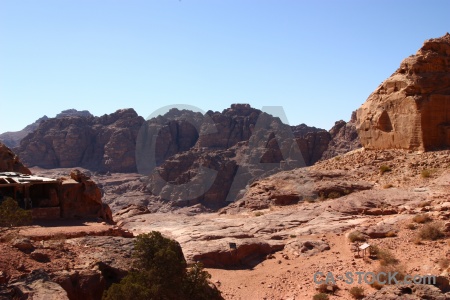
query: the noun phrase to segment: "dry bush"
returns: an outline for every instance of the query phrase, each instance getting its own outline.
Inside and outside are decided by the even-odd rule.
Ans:
[[[444,237],[445,235],[443,231],[442,232],[442,227],[440,223],[436,222],[428,224],[427,224],[419,230],[418,237],[424,240],[437,240]]]
[[[432,173],[432,171],[427,169],[425,169],[421,171],[421,177],[423,178],[427,178],[431,177]]]
[[[395,275],[395,279],[400,282],[400,281],[404,280],[406,272],[406,270],[405,266],[401,265],[380,265],[378,269],[373,273],[378,274],[382,272],[386,274],[386,276],[379,276],[380,281],[387,281],[383,284],[390,284],[389,283],[393,284],[396,282],[389,282],[388,278],[390,272],[391,274],[398,273]],[[376,279],[374,283],[375,284],[371,284],[372,287],[377,288],[376,285],[380,284],[382,287],[383,283],[378,283]]]
[[[329,300],[329,296],[327,294],[323,293],[319,293],[313,296],[313,300]]]
[[[446,258],[441,258],[443,259],[439,259],[438,262],[439,267],[443,269],[447,269],[450,265],[450,260]]]
[[[431,200],[427,201],[424,201],[418,204],[418,207],[422,208],[428,206],[430,206],[432,202]]]
[[[414,230],[416,229],[416,225],[413,223],[408,223],[406,226],[407,229]]]
[[[427,214],[421,214],[414,216],[412,220],[417,223],[423,224],[424,223],[430,222],[432,220],[430,216]]]
[[[349,292],[354,299],[363,299],[364,297],[364,288],[359,286],[355,286],[350,289]]]
[[[359,231],[353,231],[348,235],[348,239],[352,242],[363,242],[367,240],[366,236]]]
[[[392,170],[389,166],[385,165],[382,165],[379,167],[380,173],[382,176],[384,173],[392,171]]]
[[[390,232],[387,232],[385,236],[388,237],[396,237],[397,235],[397,233],[393,231],[388,231]]]
[[[393,253],[386,249],[382,249],[378,247],[374,246],[370,247],[372,248],[369,253],[373,256],[375,256],[380,260],[380,264],[383,266],[394,265],[399,263],[399,260],[395,257]]]
[[[330,192],[327,197],[327,198],[331,199],[335,199],[341,197],[341,194],[339,192],[335,191],[331,192]]]
[[[329,284],[323,283],[318,286],[317,289],[319,293],[324,293],[333,294],[339,289],[337,285],[333,284]]]
[[[386,184],[382,187],[385,189],[388,189],[393,187],[393,184]]]

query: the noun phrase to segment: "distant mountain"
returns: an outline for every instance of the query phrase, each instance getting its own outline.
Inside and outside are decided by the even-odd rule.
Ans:
[[[35,131],[39,127],[40,123],[50,118],[45,115],[40,118],[33,123],[27,126],[23,129],[19,131],[11,132],[7,132],[0,134],[0,141],[4,143],[7,147],[12,148],[18,147],[20,145],[20,141],[26,136],[30,133]],[[79,111],[75,109],[69,109],[63,111],[56,116],[56,118],[71,117],[75,116],[84,117],[90,117],[94,116],[87,110]]]
[[[40,123],[36,129],[23,138],[20,144],[15,150],[27,166],[37,166],[45,168],[61,168],[82,167],[92,170],[104,172],[136,172],[135,151],[136,137],[140,128],[144,121],[133,109],[121,109],[112,114],[95,117],[87,112],[79,112],[72,110],[64,111],[55,118],[50,118]]]

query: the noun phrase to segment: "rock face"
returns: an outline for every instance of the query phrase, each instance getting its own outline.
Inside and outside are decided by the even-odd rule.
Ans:
[[[40,123],[50,118],[45,115],[40,118],[33,123],[27,126],[23,129],[19,131],[13,132],[7,132],[0,134],[0,140],[7,146],[11,148],[19,147],[21,141],[24,137],[30,133],[34,132],[38,127]],[[57,114],[55,118],[60,118],[77,116],[82,117],[92,117],[89,111],[83,110],[85,111],[78,111],[75,109],[68,109],[70,110],[65,110],[58,114]]]
[[[263,177],[281,170],[286,170],[313,164],[320,158],[327,147],[331,137],[327,131],[303,125],[292,127],[282,123],[279,119],[253,108],[246,104],[235,104],[221,113],[209,111],[204,115],[174,109],[164,116],[149,120],[139,133],[138,142],[138,170],[144,174],[150,174],[147,188],[158,200],[171,202],[174,206],[187,206],[200,203],[208,208],[217,209],[225,206],[239,197],[247,184],[258,178]],[[153,153],[154,158],[148,155]]]
[[[108,222],[113,222],[111,210],[109,208],[106,204],[102,203],[102,194],[100,189],[89,177],[77,170],[73,170],[70,175],[71,179],[63,179],[61,185],[61,194],[62,194],[60,206],[61,206],[61,217],[65,218],[88,217],[99,217]]]
[[[360,141],[356,127],[356,111],[353,111],[350,122],[346,122],[342,120],[335,122],[335,124],[329,132],[331,136],[331,141],[329,142],[327,150],[323,152],[322,159],[329,159],[335,156],[343,154],[361,147]]]
[[[133,109],[122,109],[112,114],[99,117],[93,117],[89,114],[82,112],[74,116],[70,111],[63,112],[60,118],[52,118],[40,123],[39,127],[23,139],[17,151],[28,166],[37,166],[45,168],[74,167],[83,167],[93,170],[107,172],[136,172],[135,157],[135,149],[136,137],[144,119],[138,116]]]
[[[30,170],[24,166],[17,156],[8,147],[1,143],[0,144],[0,172],[17,172],[25,174],[31,174]]]
[[[369,149],[384,149],[395,148],[425,151],[442,148],[448,148],[450,144],[450,34],[448,33],[440,38],[427,40],[417,53],[405,59],[395,73],[385,81],[371,94],[367,100],[357,111],[357,126],[362,145]]]

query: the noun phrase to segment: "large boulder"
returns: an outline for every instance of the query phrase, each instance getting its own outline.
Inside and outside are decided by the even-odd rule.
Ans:
[[[357,129],[363,146],[368,149],[385,149],[396,148],[425,151],[440,148],[446,148],[450,146],[450,34],[446,33],[443,37],[427,40],[417,53],[403,60],[399,68],[372,93],[367,100],[357,111]]]
[[[109,208],[105,203],[102,203],[102,194],[101,190],[94,181],[93,181],[85,174],[76,169],[71,172],[70,178],[63,178],[61,184],[61,217],[66,218],[94,218],[99,217],[108,222],[113,222],[111,210]]]

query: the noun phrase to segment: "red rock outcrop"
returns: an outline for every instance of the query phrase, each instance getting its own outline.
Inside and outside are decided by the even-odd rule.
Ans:
[[[112,114],[99,117],[85,116],[73,116],[49,119],[41,122],[38,128],[23,139],[17,152],[28,166],[37,166],[45,168],[61,168],[81,167],[104,172],[136,172],[135,153],[136,136],[144,120],[132,109],[121,109]]]
[[[17,172],[25,174],[31,174],[30,170],[23,165],[18,156],[7,147],[4,144],[0,143],[0,172]]]
[[[450,34],[446,33],[443,37],[427,40],[417,53],[405,59],[393,75],[386,80],[371,94],[367,100],[357,111],[357,126],[362,145],[368,149],[386,149],[393,148],[425,151],[430,150],[450,147]]]
[[[321,159],[329,159],[338,155],[341,155],[353,150],[360,148],[361,146],[360,140],[356,128],[356,111],[353,111],[350,122],[346,122],[342,120],[335,122],[335,125],[331,128],[329,132],[331,136],[331,140],[328,145],[327,150],[323,152]]]
[[[106,221],[111,223],[113,222],[112,213],[108,206],[101,201],[102,193],[100,189],[89,177],[77,170],[73,170],[70,175],[71,179],[64,178],[62,179],[61,188],[61,198],[60,202],[61,210],[61,218],[94,218],[99,217]]]
[[[40,123],[50,118],[45,115],[40,118],[33,123],[27,126],[19,131],[11,132],[7,132],[0,134],[0,141],[10,148],[14,148],[19,146],[21,141],[24,137],[30,133],[34,132],[38,127]],[[89,111],[83,110],[85,111],[78,111],[75,109],[69,109],[61,112],[62,113],[57,114],[55,118],[74,117],[74,116],[83,117],[92,117]]]
[[[282,123],[279,119],[253,108],[247,104],[235,104],[222,112],[208,111],[205,116],[185,111],[171,110],[167,115],[149,120],[140,132],[138,140],[138,154],[139,172],[151,175],[147,184],[148,190],[160,201],[168,201],[175,206],[187,206],[200,203],[208,208],[217,209],[225,206],[241,195],[247,184],[256,179],[284,170],[310,165],[319,160],[326,149],[331,138],[327,131],[303,125],[292,127]],[[156,157],[152,163],[147,162],[151,153],[153,136],[157,136],[154,151]],[[200,133],[194,136],[190,135],[195,129]],[[183,145],[175,141],[184,141]]]

